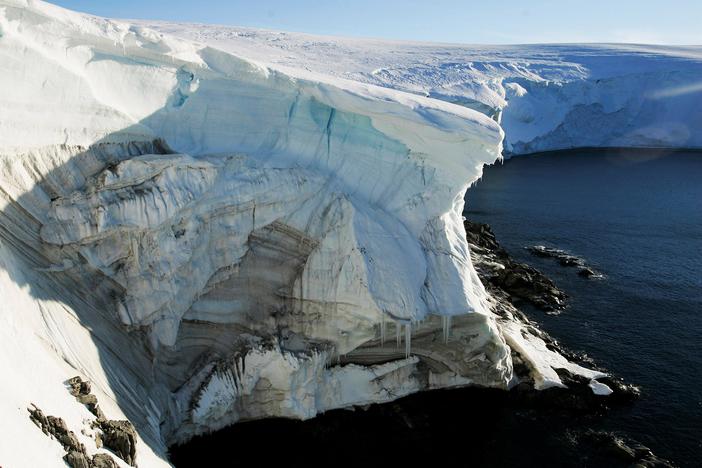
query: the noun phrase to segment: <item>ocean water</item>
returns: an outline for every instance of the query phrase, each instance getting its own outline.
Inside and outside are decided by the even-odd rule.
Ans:
[[[572,350],[585,352],[599,365],[642,388],[642,397],[631,406],[613,411],[596,423],[596,428],[621,431],[648,446],[658,455],[684,466],[702,466],[702,152],[604,151],[576,151],[517,157],[487,168],[482,179],[467,192],[465,214],[469,219],[490,224],[498,240],[514,257],[543,271],[570,296],[569,307],[557,317],[533,310],[528,312],[545,330]],[[606,278],[599,280],[580,278],[574,269],[562,267],[555,260],[533,257],[523,247],[538,244],[557,247],[584,258]]]

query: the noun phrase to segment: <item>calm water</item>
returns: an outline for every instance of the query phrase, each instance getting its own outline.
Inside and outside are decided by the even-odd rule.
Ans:
[[[527,262],[547,273],[571,297],[569,309],[557,317],[537,312],[531,314],[551,334],[572,349],[586,352],[600,365],[642,388],[642,396],[632,407],[618,410],[603,420],[600,428],[623,431],[653,449],[655,453],[685,466],[702,466],[702,153],[663,154],[609,151],[556,153],[516,158],[486,169],[483,179],[468,191],[466,217],[490,224],[500,242],[519,260]],[[574,269],[560,267],[555,260],[532,257],[523,247],[536,244],[554,246],[582,256],[595,268],[606,275],[605,280],[589,280],[578,277]]]

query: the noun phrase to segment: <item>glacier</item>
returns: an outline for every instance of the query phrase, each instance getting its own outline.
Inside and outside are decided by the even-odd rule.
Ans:
[[[276,416],[305,419],[330,409],[385,402],[422,390],[473,385],[508,389],[519,381],[512,364],[513,354],[528,364],[535,388],[563,386],[556,368],[591,378],[593,391],[608,393],[599,373],[572,363],[552,349],[515,316],[494,313],[496,301],[482,285],[473,266],[462,220],[465,191],[500,155],[575,146],[699,146],[700,109],[685,95],[694,92],[700,65],[699,49],[656,50],[586,47],[572,53],[584,62],[562,61],[562,48],[521,47],[503,50],[506,60],[487,63],[499,49],[477,51],[486,60],[467,59],[468,50],[444,45],[445,55],[462,54],[452,67],[436,63],[438,46],[334,40],[249,30],[118,21],[71,12],[38,0],[0,0],[0,324],[0,364],[6,375],[0,402],[0,459],[9,466],[62,466],[62,448],[31,424],[25,408],[31,403],[63,418],[91,453],[100,453],[86,424],[92,415],[67,392],[64,382],[77,373],[90,382],[104,412],[112,418],[128,419],[137,427],[139,466],[168,466],[167,446],[242,420]],[[393,48],[418,49],[425,64],[384,62]],[[645,129],[673,116],[680,125],[657,134]],[[621,58],[631,57],[632,74]]]
[[[375,39],[333,37],[236,27],[140,21],[154,29],[230,51],[270,67],[294,73],[313,74],[375,85],[442,100],[477,110],[496,119],[505,131],[505,156],[586,147],[702,148],[702,111],[698,105],[702,90],[702,47],[623,44],[484,45],[439,44]]]

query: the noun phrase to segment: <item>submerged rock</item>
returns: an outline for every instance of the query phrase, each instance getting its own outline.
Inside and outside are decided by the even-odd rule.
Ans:
[[[647,447],[635,441],[626,438],[611,432],[602,431],[588,430],[583,433],[581,437],[584,442],[593,446],[595,451],[608,457],[618,460],[623,463],[627,463],[630,467],[643,468],[674,468],[675,466],[672,462],[658,457]]]
[[[578,276],[589,278],[598,277],[602,277],[602,275],[586,264],[585,260],[582,258],[571,254],[561,249],[554,248],[541,245],[526,247],[529,252],[536,256],[544,258],[555,258],[561,266],[568,267],[578,267]]]
[[[594,270],[588,267],[583,267],[578,271],[578,275],[584,277],[590,278],[598,275]]]

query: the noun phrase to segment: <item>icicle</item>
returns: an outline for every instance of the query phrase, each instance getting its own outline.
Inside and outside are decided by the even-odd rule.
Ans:
[[[411,351],[411,322],[405,325],[405,354],[406,358],[409,358]]]
[[[447,343],[449,338],[451,325],[451,316],[442,316],[442,321],[443,337],[444,343]]]
[[[401,334],[401,326],[402,326],[400,322],[396,321],[395,323],[396,333],[396,344],[398,348],[401,346],[402,339]]]
[[[384,345],[386,330],[386,325],[385,318],[383,317],[381,318],[380,327],[380,339],[381,347],[385,346]]]

